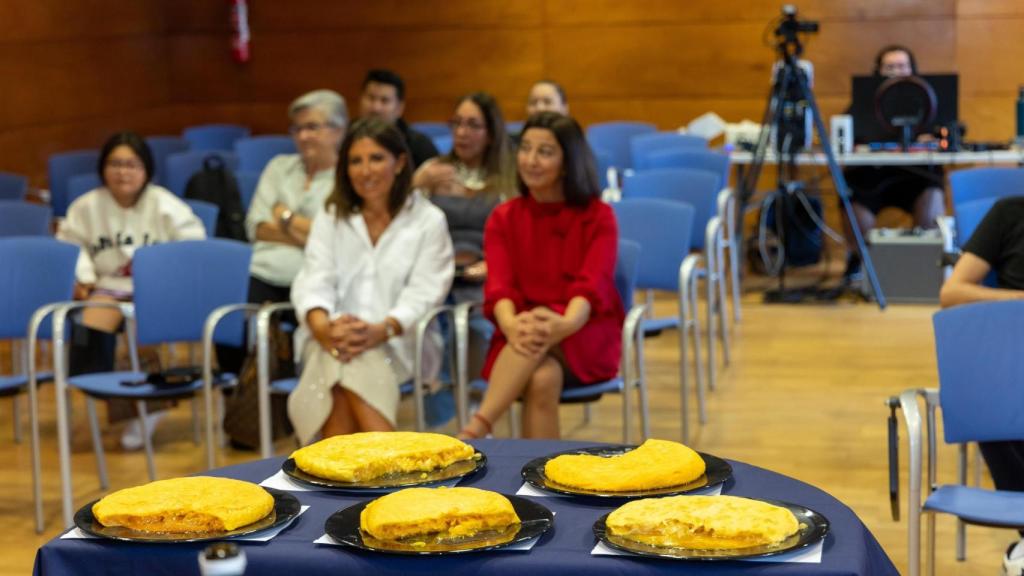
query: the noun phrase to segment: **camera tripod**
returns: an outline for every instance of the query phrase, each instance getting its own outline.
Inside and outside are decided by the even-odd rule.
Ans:
[[[792,172],[795,166],[800,130],[795,126],[804,122],[803,114],[791,114],[801,109],[798,103],[803,102],[813,118],[813,132],[818,136],[837,195],[851,226],[858,254],[873,294],[880,309],[885,309],[886,301],[850,202],[847,184],[837,162],[806,72],[797,64],[803,49],[797,34],[817,31],[817,23],[797,21],[795,8],[785,5],[781,22],[775,31],[780,62],[775,72],[766,110],[750,166],[741,185],[739,214],[743,214],[746,205],[753,195],[770,145],[770,134],[775,131],[775,149],[778,165],[778,186],[774,194],[776,234],[778,238],[780,259],[777,266],[779,290],[766,295],[766,302],[788,302],[799,301],[801,295],[785,290],[785,219],[788,212],[787,202],[792,202],[791,193],[796,187],[787,181],[787,167]],[[801,202],[807,207],[806,199],[796,199]]]

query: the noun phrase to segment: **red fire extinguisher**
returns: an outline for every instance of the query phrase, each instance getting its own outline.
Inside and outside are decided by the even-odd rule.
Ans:
[[[247,0],[228,0],[230,4],[231,8],[232,44],[232,56],[235,61],[239,63],[246,63],[250,58],[250,34],[248,22],[248,17]]]

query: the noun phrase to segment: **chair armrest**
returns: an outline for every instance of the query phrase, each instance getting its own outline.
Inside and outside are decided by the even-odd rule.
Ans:
[[[294,310],[294,306],[289,302],[279,302],[260,306],[256,316],[257,383],[258,395],[258,410],[260,425],[260,434],[261,456],[266,459],[272,456],[272,442],[270,426],[270,404],[269,331],[270,321],[273,315],[289,310]]]
[[[426,424],[424,402],[424,392],[423,357],[426,335],[431,323],[442,315],[446,315],[452,319],[452,306],[443,305],[434,308],[429,311],[416,322],[414,336],[413,395],[415,407],[416,431],[426,431]]]

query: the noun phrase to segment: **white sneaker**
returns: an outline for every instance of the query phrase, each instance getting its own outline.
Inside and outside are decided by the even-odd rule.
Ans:
[[[1003,574],[1010,576],[1020,576],[1024,575],[1024,544],[1024,540],[1010,545],[1003,560]]]
[[[142,449],[144,445],[144,439],[142,435],[142,429],[138,417],[132,419],[125,428],[120,441],[122,449],[129,451],[133,451]],[[151,439],[156,426],[166,415],[166,411],[159,411],[146,414],[146,422],[150,438]]]

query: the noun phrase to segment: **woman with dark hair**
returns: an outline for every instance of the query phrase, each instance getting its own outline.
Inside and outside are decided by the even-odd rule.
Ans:
[[[76,199],[70,206],[57,234],[57,238],[81,246],[76,272],[75,299],[118,302],[131,300],[133,290],[131,264],[134,251],[143,246],[170,241],[205,238],[205,229],[190,207],[168,190],[151,183],[154,166],[151,151],[142,137],[133,132],[120,132],[109,138],[101,149],[97,168],[102,185]],[[117,309],[87,307],[73,329],[69,368],[71,374],[112,371],[114,366],[115,334],[124,320]],[[137,419],[132,419],[122,438],[122,445],[129,450],[142,447],[141,429]],[[150,413],[150,431],[162,416],[163,412]]]
[[[444,301],[454,274],[452,248],[443,213],[416,192],[410,191],[411,172],[408,148],[402,135],[394,126],[373,117],[354,122],[341,146],[335,188],[326,201],[326,209],[315,216],[307,241],[304,263],[291,288],[297,317],[312,336],[303,349],[303,369],[298,388],[289,396],[288,411],[301,444],[309,443],[319,433],[323,437],[360,431],[394,429],[399,397],[399,385],[411,377],[413,366],[414,327],[419,318]],[[436,374],[440,363],[440,337],[430,333],[423,366],[428,378]]]
[[[527,119],[517,154],[519,197],[496,207],[485,230],[485,251],[488,267],[484,305],[485,313],[497,326],[483,375],[490,381],[480,409],[459,435],[471,439],[488,434],[496,421],[518,397],[524,401],[522,428],[525,438],[557,438],[559,434],[558,409],[561,389],[608,380],[618,372],[623,306],[613,282],[618,240],[616,222],[611,208],[600,201],[594,161],[579,125],[571,117],[544,111]]]

